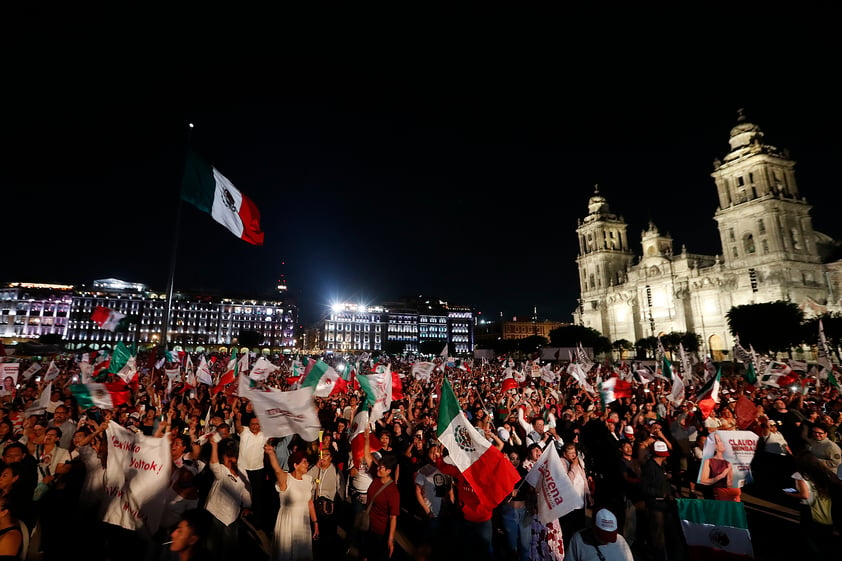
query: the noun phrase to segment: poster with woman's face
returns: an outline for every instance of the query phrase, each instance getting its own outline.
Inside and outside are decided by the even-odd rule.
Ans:
[[[741,487],[752,482],[751,465],[759,437],[753,431],[727,431],[717,430],[707,438],[703,452],[702,462],[716,454],[718,445],[722,448],[723,458],[731,463],[733,467],[733,487]],[[697,483],[701,483],[701,468],[697,477]]]
[[[14,394],[17,383],[20,364],[18,363],[0,363],[0,379],[2,379],[2,385],[0,388],[0,396],[5,396]]]

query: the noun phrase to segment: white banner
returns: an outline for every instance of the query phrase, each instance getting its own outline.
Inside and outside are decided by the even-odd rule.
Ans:
[[[412,365],[411,370],[413,377],[424,382],[429,381],[431,375],[436,365],[432,362],[417,362]]]
[[[706,441],[702,459],[702,467],[705,460],[713,457],[716,451],[717,439],[721,441],[724,447],[723,457],[732,464],[733,475],[732,480],[734,488],[740,488],[747,484],[752,482],[751,465],[759,438],[757,434],[751,431],[726,431],[718,430],[709,435]],[[701,484],[701,468],[696,482]]]
[[[22,374],[24,380],[28,380],[36,373],[42,369],[41,363],[35,362],[28,368]],[[4,378],[5,381],[5,375]]]
[[[264,357],[260,357],[255,363],[248,377],[256,381],[263,381],[267,379],[269,375],[280,369]],[[242,377],[243,371],[240,371]]]
[[[103,508],[103,521],[131,530],[138,530],[143,536],[150,537],[158,530],[166,501],[166,492],[170,482],[172,461],[170,437],[157,438],[130,431],[115,423],[109,422],[106,432],[108,451],[105,479],[105,494]]]
[[[56,379],[60,372],[59,368],[56,366],[55,361],[51,361],[44,376],[43,380],[46,382],[50,382]]]
[[[310,442],[316,441],[321,427],[317,414],[314,402],[312,389],[308,388],[290,391],[282,391],[272,388],[258,389],[252,388],[240,395],[248,398],[252,402],[254,411],[260,422],[262,431],[268,438],[282,437],[294,434],[300,435],[305,441]]]
[[[577,494],[563,466],[554,446],[546,446],[541,456],[525,477],[525,482],[535,487],[537,498],[537,515],[540,521],[545,524],[566,514],[584,506],[583,498]]]

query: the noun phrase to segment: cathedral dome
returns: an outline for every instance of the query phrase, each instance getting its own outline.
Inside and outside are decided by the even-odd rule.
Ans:
[[[742,108],[738,112],[738,124],[731,129],[729,143],[732,150],[747,146],[754,142],[761,142],[764,135],[759,126],[748,121],[745,116]]]
[[[595,191],[593,196],[589,200],[588,204],[589,214],[610,214],[610,210],[606,199],[598,193],[598,186],[595,186]]]

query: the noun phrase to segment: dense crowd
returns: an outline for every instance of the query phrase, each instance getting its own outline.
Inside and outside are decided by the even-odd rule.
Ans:
[[[693,395],[711,374],[698,363],[681,400],[672,399],[669,379],[657,378],[645,383],[630,364],[592,366],[587,373],[592,391],[566,372],[565,362],[551,363],[555,379],[523,375],[525,364],[504,360],[475,360],[449,366],[437,357],[435,371],[416,378],[412,359],[380,357],[399,378],[388,410],[361,432],[353,424],[366,399],[362,388],[351,378],[346,389],[313,400],[321,427],[319,439],[309,441],[296,434],[266,436],[250,400],[237,396],[237,382],[214,394],[211,385],[186,386],[182,375],[169,385],[165,372],[176,364],[155,365],[154,357],[142,351],[137,358],[138,372],[127,403],[110,410],[80,407],[70,387],[80,382],[79,356],[56,356],[58,371],[46,409],[37,409],[46,382],[36,375],[1,393],[0,428],[0,560],[23,558],[24,549],[44,559],[73,558],[154,561],[169,559],[451,559],[536,560],[683,559],[682,531],[675,507],[677,497],[740,501],[742,489],[733,486],[733,467],[724,457],[717,431],[746,430],[758,435],[750,485],[752,493],[791,503],[800,509],[803,547],[821,557],[840,547],[842,397],[831,385],[810,383],[793,389],[748,384],[739,365],[723,364],[718,402],[706,417]],[[112,423],[149,436],[170,439],[172,466],[163,515],[157,532],[151,537],[103,522],[100,509],[106,493],[101,477],[108,458],[104,434]],[[471,425],[511,462],[521,478],[507,498],[497,505],[486,505],[438,440],[439,399],[445,375]],[[523,480],[548,446],[554,447],[583,506],[543,525],[536,516],[536,490]],[[596,381],[614,376],[630,380],[631,396],[604,403]],[[296,383],[291,358],[275,357],[279,369],[261,383],[284,390]],[[224,372],[227,356],[210,366],[215,379]],[[702,457],[708,437],[716,441],[714,456]],[[373,364],[364,361],[355,376],[364,376]],[[101,372],[101,379],[118,382],[117,375]],[[339,368],[339,357],[322,357]],[[21,372],[33,362],[22,358]]]

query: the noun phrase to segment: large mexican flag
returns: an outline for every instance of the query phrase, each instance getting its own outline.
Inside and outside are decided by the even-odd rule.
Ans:
[[[690,561],[737,560],[743,561],[754,558],[752,543],[743,503],[739,502],[691,499],[677,499],[678,510],[682,528],[687,544]]]
[[[480,433],[470,423],[460,407],[455,394],[446,376],[442,383],[437,430],[438,440],[447,448],[450,458],[473,488],[482,502],[491,509],[498,506],[503,499],[511,493],[520,478],[518,472],[509,460]]]

